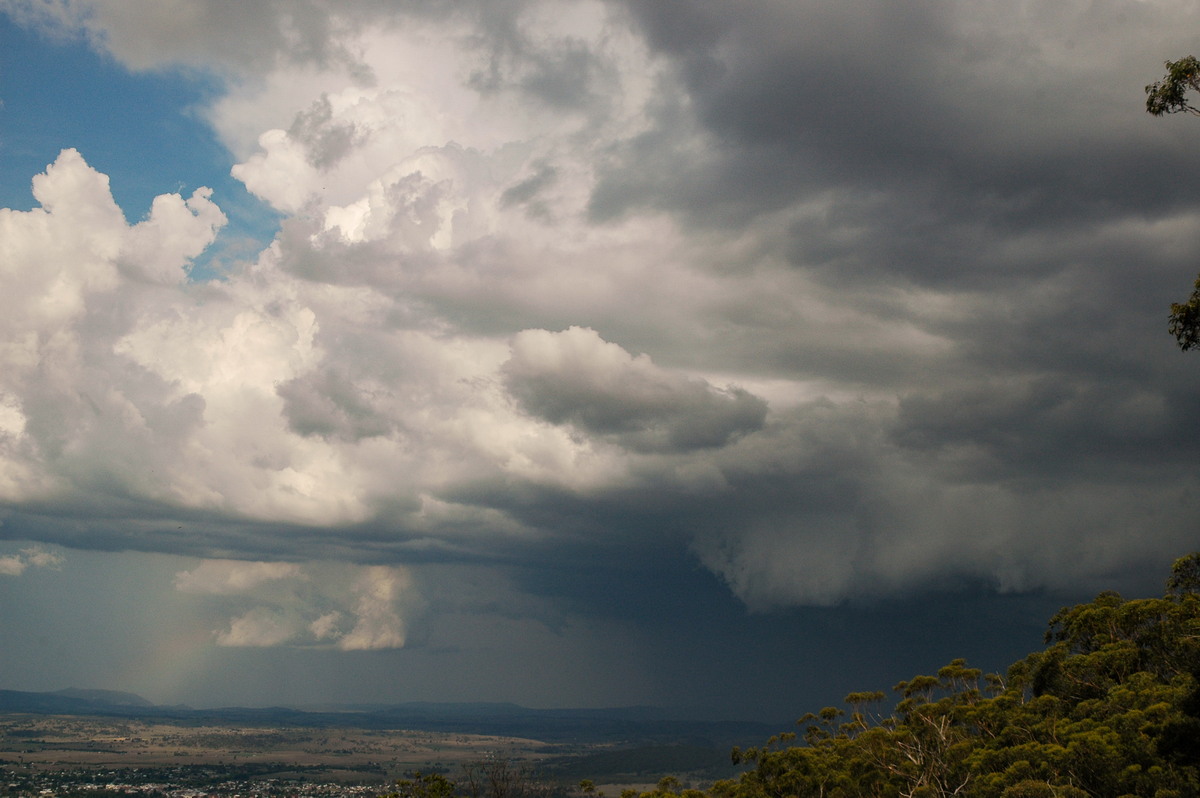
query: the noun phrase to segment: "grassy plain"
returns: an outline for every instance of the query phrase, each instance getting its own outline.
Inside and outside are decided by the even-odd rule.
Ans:
[[[455,769],[463,762],[495,757],[533,763],[554,755],[554,750],[535,740],[495,736],[399,730],[189,725],[103,717],[0,714],[0,764],[35,770],[60,770],[68,768],[118,769],[181,766],[206,766],[273,765],[284,771],[291,766],[308,768],[319,767],[344,776],[371,775],[393,777],[410,770]]]

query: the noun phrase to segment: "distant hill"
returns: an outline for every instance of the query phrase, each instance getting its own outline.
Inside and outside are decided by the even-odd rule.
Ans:
[[[69,688],[62,690],[56,691],[54,695],[85,700],[104,705],[152,707],[153,703],[138,695],[131,693],[111,690]]]
[[[31,692],[0,690],[0,712],[13,712],[39,714],[79,714],[83,715],[106,714],[120,710],[153,710],[153,704],[136,695],[111,691],[69,689],[56,692]]]
[[[244,725],[349,728],[401,729],[528,738],[553,743],[618,743],[643,746],[682,745],[728,750],[733,745],[755,744],[777,730],[777,724],[734,721],[711,721],[682,718],[664,709],[649,707],[586,709],[533,709],[507,703],[450,703],[414,702],[398,704],[344,705],[304,710],[284,707],[196,709],[185,706],[157,706],[139,696],[116,691],[71,689],[50,692],[0,691],[0,713],[112,716],[195,725]]]

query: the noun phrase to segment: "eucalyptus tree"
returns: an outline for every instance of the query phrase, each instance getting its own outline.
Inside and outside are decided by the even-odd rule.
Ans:
[[[1200,93],[1200,61],[1190,55],[1175,61],[1165,62],[1166,72],[1162,79],[1145,87],[1147,112],[1156,116],[1178,113],[1200,114],[1200,108],[1192,103],[1192,93]],[[1186,351],[1200,346],[1200,277],[1196,279],[1192,294],[1182,303],[1172,303],[1167,330],[1176,338],[1181,350]]]

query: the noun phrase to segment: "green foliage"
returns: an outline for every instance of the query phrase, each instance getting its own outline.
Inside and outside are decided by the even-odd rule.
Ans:
[[[684,787],[676,776],[664,776],[658,782],[655,789],[647,792],[639,793],[635,790],[631,789],[622,790],[619,798],[709,798],[703,791]]]
[[[846,697],[849,719],[840,708],[828,707],[800,718],[802,745],[792,733],[775,736],[762,747],[733,751],[733,760],[754,765],[740,779],[715,783],[709,793],[714,798],[846,798],[865,795],[880,798],[1119,798],[1123,796],[1200,796],[1200,553],[1176,561],[1164,598],[1127,600],[1114,592],[1101,593],[1094,601],[1060,610],[1050,621],[1045,648],[1012,665],[1006,677],[983,673],[956,659],[932,675],[919,675],[894,686],[898,701],[887,715],[870,709],[883,702],[882,692],[855,692]],[[678,794],[661,786],[642,798]]]
[[[1194,56],[1188,56],[1177,61],[1166,61],[1165,66],[1167,71],[1163,79],[1145,87],[1147,111],[1156,116],[1184,112],[1200,115],[1200,110],[1188,100],[1188,92],[1200,91],[1200,62]],[[1186,351],[1200,346],[1200,277],[1197,277],[1191,297],[1181,303],[1172,303],[1168,320],[1168,330],[1176,339],[1181,350]]]
[[[1200,594],[1200,553],[1193,553],[1176,560],[1173,564],[1171,576],[1167,579],[1167,594],[1181,598],[1191,594]],[[1196,289],[1200,292],[1200,280]]]
[[[1184,303],[1172,303],[1169,319],[1168,330],[1176,339],[1181,350],[1185,351],[1200,346],[1200,276],[1194,284],[1193,292]]]
[[[1200,64],[1194,56],[1188,56],[1176,61],[1165,61],[1166,73],[1163,79],[1145,87],[1147,96],[1146,107],[1148,112],[1156,116],[1181,112],[1185,112],[1200,115],[1200,110],[1188,102],[1187,95],[1188,91],[1200,91]]]

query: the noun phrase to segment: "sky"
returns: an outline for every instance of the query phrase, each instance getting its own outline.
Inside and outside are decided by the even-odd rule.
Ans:
[[[1200,120],[1146,115],[1143,88],[1163,74],[1163,62],[1199,50],[1200,6],[1183,0],[978,0],[723,2],[269,0],[0,0],[0,640],[0,689],[111,688],[192,706],[503,700],[535,707],[661,705],[717,717],[788,721],[856,690],[882,689],[959,657],[994,671],[1036,649],[1052,612],[1110,587],[1131,595],[1158,595],[1173,559],[1200,547],[1200,358],[1179,351],[1166,328],[1170,303],[1186,298],[1200,264]]]

